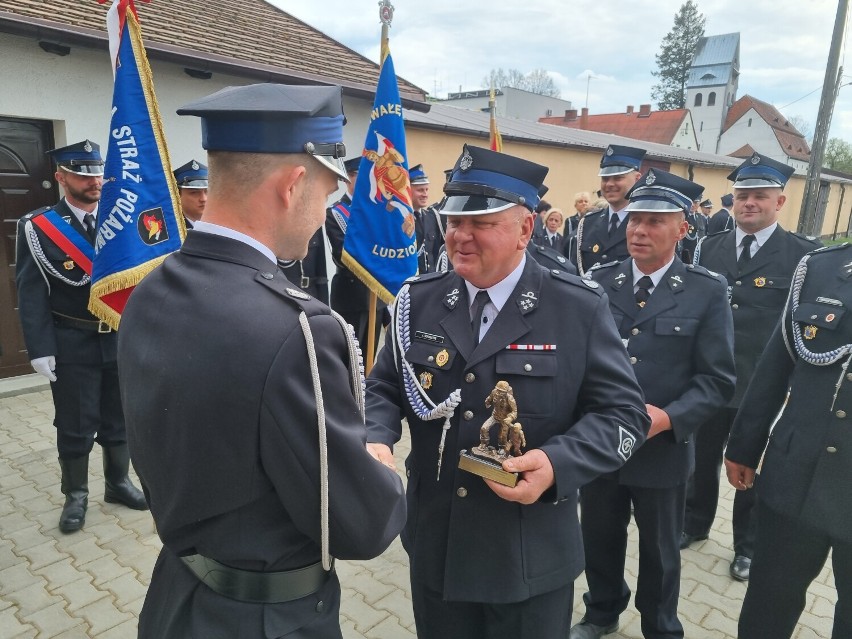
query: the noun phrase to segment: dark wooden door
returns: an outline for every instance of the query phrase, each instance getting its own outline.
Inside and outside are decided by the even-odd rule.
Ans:
[[[19,218],[26,213],[37,208],[55,203],[59,198],[49,157],[44,153],[53,147],[52,123],[44,121],[0,118],[0,219],[3,223],[0,245],[0,346],[2,350],[0,357],[0,379],[33,372],[25,348],[17,312],[17,292],[15,284],[15,261],[16,226]]]

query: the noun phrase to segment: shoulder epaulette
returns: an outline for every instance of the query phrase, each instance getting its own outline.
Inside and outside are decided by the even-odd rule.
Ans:
[[[586,213],[581,220],[584,219],[591,218],[602,214],[608,210],[607,208],[604,208]]]
[[[820,242],[819,238],[812,236],[806,236],[806,235],[791,231],[790,234],[810,245],[821,246],[821,242]]]
[[[841,250],[846,249],[852,247],[852,245],[848,241],[843,243],[834,245],[822,246],[810,252],[809,255],[820,253],[828,251]]]
[[[688,272],[693,273],[704,276],[717,281],[721,281],[721,277],[719,273],[711,271],[700,265],[688,264],[686,268]]]
[[[609,262],[596,264],[586,270],[584,277],[589,278],[591,277],[591,273],[607,268],[611,267],[616,266],[621,263],[617,259]]]
[[[45,206],[34,210],[27,213],[20,218],[22,220],[29,220],[42,214],[51,209],[53,207]]]
[[[419,283],[429,281],[441,278],[447,275],[449,271],[445,272],[431,272],[429,273],[416,275],[406,279],[404,283],[411,284]]]
[[[549,271],[553,278],[567,283],[579,288],[585,290],[601,295],[602,291],[600,284],[594,280],[582,278],[576,275],[573,275],[558,269],[552,269]]]

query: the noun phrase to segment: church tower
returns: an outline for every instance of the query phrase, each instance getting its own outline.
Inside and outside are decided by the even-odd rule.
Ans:
[[[687,81],[687,89],[686,106],[691,112],[700,151],[716,153],[719,139],[729,108],[736,99],[740,69],[740,33],[701,37],[698,43]]]

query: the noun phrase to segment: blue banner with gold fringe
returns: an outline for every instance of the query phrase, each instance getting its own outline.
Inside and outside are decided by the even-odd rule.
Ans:
[[[104,171],[104,182],[98,215],[98,223],[89,310],[114,328],[118,328],[122,311],[133,288],[170,253],[180,248],[186,232],[183,216],[179,214],[179,198],[169,159],[153,85],[153,78],[142,41],[140,25],[133,0],[114,0],[107,17],[111,53],[114,66],[114,87],[111,122]]]
[[[344,264],[384,301],[391,304],[405,280],[417,272],[417,250],[402,108],[393,61],[387,50],[382,64],[369,126],[356,181],[344,243],[342,257]]]

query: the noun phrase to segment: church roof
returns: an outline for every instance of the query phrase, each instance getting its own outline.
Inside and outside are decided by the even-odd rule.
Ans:
[[[700,38],[696,49],[696,53],[689,71],[687,82],[687,88],[695,88],[725,85],[731,80],[732,74],[739,73],[739,50],[740,34],[737,32]]]
[[[258,81],[311,84],[341,84],[347,93],[372,100],[380,71],[378,65],[332,38],[263,0],[221,0],[199,4],[196,0],[155,0],[149,3],[136,2],[145,45],[149,58],[177,62],[196,69],[252,77]],[[67,44],[107,49],[106,18],[109,3],[102,6],[93,1],[67,0],[0,0],[0,31]],[[427,110],[424,90],[398,77],[401,96],[406,107]],[[376,43],[381,37],[377,16]]]
[[[772,105],[746,94],[734,103],[729,109],[723,128],[723,133],[739,120],[752,109],[772,128],[780,147],[789,158],[810,162],[810,148],[803,135],[785,117],[780,111]]]

